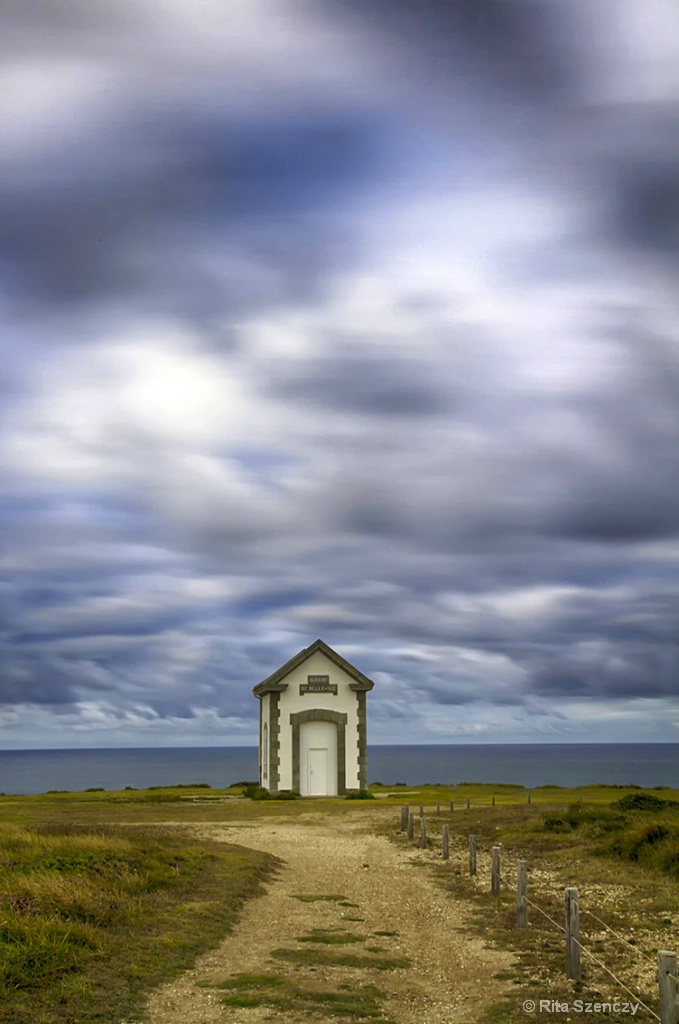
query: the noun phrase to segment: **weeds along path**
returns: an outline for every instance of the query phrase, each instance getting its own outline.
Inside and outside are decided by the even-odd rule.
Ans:
[[[420,852],[394,844],[374,831],[395,815],[394,809],[363,808],[340,815],[312,814],[224,824],[193,825],[194,834],[273,853],[286,862],[263,896],[249,900],[232,935],[179,979],[156,990],[147,1006],[151,1024],[231,1024],[372,1019],[404,1024],[477,1024],[482,1012],[507,985],[493,977],[512,962],[508,954],[492,950],[465,928],[465,910],[437,886],[426,869],[418,864]]]

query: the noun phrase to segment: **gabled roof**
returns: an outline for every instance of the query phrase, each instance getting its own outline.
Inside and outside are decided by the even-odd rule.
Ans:
[[[319,650],[356,681],[349,687],[355,691],[368,691],[373,688],[374,683],[321,639],[318,639],[308,647],[299,652],[275,672],[253,688],[254,695],[260,697],[269,692],[280,692],[285,690],[289,684],[283,681],[286,676]]]

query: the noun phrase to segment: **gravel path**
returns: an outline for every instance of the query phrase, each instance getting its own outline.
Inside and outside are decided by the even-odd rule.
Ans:
[[[274,853],[286,863],[263,895],[247,902],[234,932],[218,948],[200,958],[195,968],[154,992],[148,1005],[151,1024],[257,1024],[279,1020],[283,1024],[328,1019],[305,1011],[283,1012],[269,1006],[239,1008],[223,1006],[215,984],[241,972],[285,974],[297,983],[326,987],[376,985],[385,993],[385,1015],[396,1024],[476,1024],[484,1006],[493,1001],[506,983],[493,979],[496,972],[509,966],[511,956],[491,949],[465,929],[466,910],[435,883],[426,869],[413,862],[432,855],[391,843],[388,839],[367,830],[387,812],[363,809],[334,817],[311,814],[294,819],[281,817],[260,823],[201,824],[191,828],[196,835]],[[408,957],[411,966],[388,971],[353,967],[295,965],[269,958],[273,948],[313,949],[297,939],[314,928],[338,928],[368,936],[367,944],[382,947],[382,956]],[[329,900],[301,901],[295,896],[341,895],[356,906],[348,907]],[[319,948],[365,955],[366,943]],[[374,936],[377,931],[396,932],[391,936]]]

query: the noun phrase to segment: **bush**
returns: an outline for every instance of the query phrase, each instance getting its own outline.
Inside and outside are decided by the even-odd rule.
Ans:
[[[260,786],[256,783],[249,783],[243,788],[242,795],[243,797],[254,800],[265,800],[270,798],[270,794],[268,790]]]
[[[574,827],[576,827],[575,823],[562,817],[552,816],[545,817],[543,828],[548,832],[561,833],[566,833],[571,832]]]
[[[246,785],[242,792],[243,797],[255,800],[293,800],[299,798],[299,794],[291,790],[284,790],[272,793],[268,790],[255,783],[251,783]]]
[[[649,793],[636,793],[627,795],[614,803],[613,806],[626,810],[660,811],[666,809],[679,807],[679,803],[675,801],[659,798]]]
[[[345,799],[350,800],[370,800],[375,799],[374,795],[368,790],[364,789],[365,790],[352,791],[346,794]]]
[[[674,862],[676,858],[676,852],[679,847],[679,833],[661,824],[655,824],[627,833],[615,840],[611,847],[611,851],[628,860],[658,867],[662,869]]]

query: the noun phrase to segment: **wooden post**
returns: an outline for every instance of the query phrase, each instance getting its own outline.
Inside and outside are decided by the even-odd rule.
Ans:
[[[440,816],[440,805],[441,804],[437,803],[436,808],[436,815],[439,816]]]
[[[423,805],[420,805],[419,808],[419,817],[422,818],[423,818],[424,814],[424,809]]]
[[[467,810],[471,809],[470,808],[470,799],[468,796],[466,803]]]
[[[449,860],[449,830],[447,825],[444,825],[442,831],[442,855],[444,860]]]
[[[454,801],[450,801],[450,812],[451,814],[454,813]]]
[[[580,950],[580,936],[578,891],[577,887],[566,887],[565,892],[566,951],[567,955],[567,977],[573,979],[580,979],[581,975]]]
[[[402,832],[406,830],[408,826],[409,812],[409,805],[402,805],[401,809],[400,830]]]
[[[494,895],[499,895],[500,891],[500,856],[501,846],[493,846],[492,851],[491,882],[491,893]]]
[[[530,804],[531,804],[531,795],[530,791],[528,792],[527,803]]]
[[[494,795],[492,797],[492,807],[495,807],[496,799]]]
[[[410,812],[408,820],[408,838],[412,840],[414,837],[414,813]]]
[[[679,977],[677,956],[674,952],[658,951],[658,977],[660,1004],[660,1016],[661,1024],[678,1024],[679,1018],[678,983],[675,978]]]
[[[527,862],[524,860],[519,860],[517,864],[517,925],[522,926],[527,926],[527,904],[526,900],[527,890]]]
[[[426,848],[427,844],[426,825],[424,815],[420,819],[420,848]]]
[[[476,841],[476,837],[473,835],[469,835],[469,872],[471,876],[475,876],[477,873],[476,852],[477,854]]]

